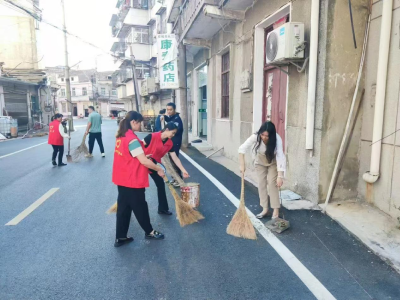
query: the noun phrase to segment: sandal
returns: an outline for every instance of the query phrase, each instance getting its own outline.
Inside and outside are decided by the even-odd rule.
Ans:
[[[262,213],[257,214],[256,217],[258,219],[262,219],[266,217],[267,217],[268,213],[268,212],[264,214]]]
[[[164,239],[164,234],[161,233],[154,230],[153,233],[147,234],[145,235],[145,239],[151,239],[160,240]]]

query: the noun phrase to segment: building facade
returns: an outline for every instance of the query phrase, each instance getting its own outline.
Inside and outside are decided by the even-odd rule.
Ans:
[[[383,141],[380,179],[374,184],[367,184],[363,179],[363,174],[370,169],[372,132],[379,46],[383,1],[354,0],[352,4],[354,31],[353,35],[348,3],[344,1],[230,0],[199,0],[187,1],[171,0],[168,18],[179,38],[179,42],[186,45],[186,52],[188,120],[193,136],[203,138],[216,149],[224,147],[223,154],[237,162],[237,148],[267,120],[273,121],[283,140],[288,163],[285,187],[316,203],[322,203],[326,198],[339,151],[356,87],[368,19],[371,11],[371,21],[365,66],[356,96],[359,102],[365,88],[362,107],[357,119],[332,200],[365,199],[393,217],[400,217],[400,193],[395,183],[400,180],[398,142],[395,133]],[[383,132],[385,136],[400,128],[398,118],[399,71],[398,24],[399,1],[393,1],[391,27],[389,64]],[[304,60],[292,63],[280,64],[268,63],[267,36],[274,30],[283,30],[291,23],[304,24]],[[250,167],[252,162],[250,154],[246,160]]]
[[[5,3],[0,3],[0,106],[0,116],[10,117],[17,120],[19,131],[25,131],[31,128],[42,126],[38,123],[45,123],[51,113],[51,105],[50,98],[47,93],[47,86],[46,75],[43,69],[44,64],[41,52],[40,33],[40,29],[39,22],[26,12],[13,5]],[[39,1],[13,1],[16,5],[20,6],[36,15],[40,17]]]
[[[111,29],[114,40],[111,50],[114,54],[116,71],[115,73],[118,99],[123,102],[126,110],[138,110],[145,116],[149,118],[154,118],[165,105],[173,100],[172,90],[160,90],[157,56],[158,56],[157,41],[157,34],[170,33],[172,26],[167,23],[167,14],[168,12],[167,1],[159,0],[118,0],[116,7],[118,12],[112,15],[110,22]],[[138,87],[141,100],[136,106],[135,91],[133,77],[131,54],[135,58],[136,77],[138,80]]]
[[[97,111],[104,117],[108,117],[117,115],[118,111],[123,109],[120,102],[118,102],[117,91],[113,84],[112,75],[113,72],[98,72],[94,69],[88,70],[70,70],[71,93],[72,107],[72,117],[88,117],[89,113],[89,106],[94,106]],[[65,72],[63,67],[56,67],[54,68],[47,68],[46,71],[52,84],[58,86],[55,96],[56,110],[66,116],[71,116],[71,110],[66,98],[66,89]]]

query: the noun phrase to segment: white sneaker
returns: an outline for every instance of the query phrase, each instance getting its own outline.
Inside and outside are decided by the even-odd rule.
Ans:
[[[105,157],[105,153],[102,153],[101,156],[104,157]]]
[[[89,153],[90,154],[86,154],[85,157],[88,158],[93,158],[93,155]]]

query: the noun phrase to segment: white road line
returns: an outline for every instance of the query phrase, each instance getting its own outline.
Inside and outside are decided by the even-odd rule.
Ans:
[[[286,263],[314,295],[317,299],[326,300],[330,299],[334,300],[335,298],[325,287],[290,251],[271,231],[267,229],[261,221],[257,219],[253,213],[246,208],[248,214],[254,226],[265,239],[275,250]],[[207,171],[187,155],[181,151],[180,153],[194,166],[210,180],[237,208],[239,205],[239,199],[234,196],[226,187]]]
[[[53,188],[51,189],[22,212],[13,219],[6,224],[5,225],[5,226],[9,226],[16,225],[20,222],[37,208],[49,198],[56,192],[60,189],[58,188]]]
[[[15,152],[11,153],[1,156],[0,155],[0,159],[16,154],[30,149],[37,147],[44,144],[47,144],[47,141],[27,148],[20,150],[19,150]]]

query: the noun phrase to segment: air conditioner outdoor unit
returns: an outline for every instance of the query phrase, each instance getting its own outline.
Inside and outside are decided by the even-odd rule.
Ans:
[[[266,60],[267,64],[279,64],[286,63],[289,61],[299,60],[304,59],[304,23],[289,22],[277,28],[271,32],[267,35],[266,48]]]

